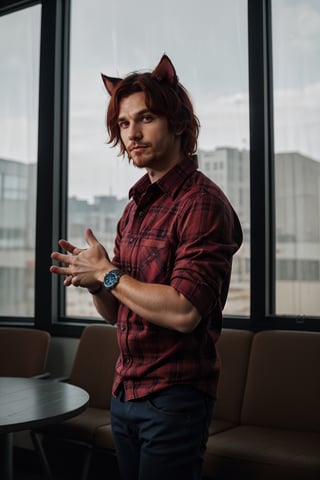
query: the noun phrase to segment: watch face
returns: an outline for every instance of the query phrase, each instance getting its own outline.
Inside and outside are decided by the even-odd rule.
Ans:
[[[105,275],[104,280],[104,286],[109,290],[115,286],[118,283],[119,279],[119,272],[118,270],[114,270]]]

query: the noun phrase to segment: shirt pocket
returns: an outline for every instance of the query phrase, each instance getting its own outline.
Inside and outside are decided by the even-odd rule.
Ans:
[[[174,246],[167,240],[156,241],[153,239],[141,239],[136,245],[137,272],[140,280],[143,281],[153,283],[169,284],[174,263]]]

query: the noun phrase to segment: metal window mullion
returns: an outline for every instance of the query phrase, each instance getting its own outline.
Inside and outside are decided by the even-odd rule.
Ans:
[[[50,330],[58,315],[59,279],[53,276],[49,270],[51,264],[50,253],[55,245],[57,248],[57,241],[60,231],[60,221],[62,177],[62,142],[63,116],[62,104],[63,100],[63,91],[62,74],[63,68],[62,55],[63,47],[61,36],[63,17],[63,0],[48,0],[42,3],[41,26],[39,99],[38,165],[37,190],[36,252],[35,285],[35,320],[36,326]]]
[[[264,322],[266,318],[274,309],[274,195],[273,162],[274,151],[273,142],[272,49],[271,38],[271,0],[248,0],[248,23],[249,87],[250,127],[250,186],[251,208],[251,319],[254,328],[258,322]]]

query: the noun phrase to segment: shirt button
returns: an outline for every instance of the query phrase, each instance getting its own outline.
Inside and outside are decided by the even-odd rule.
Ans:
[[[134,237],[132,237],[129,239],[129,243],[133,243],[134,241]]]
[[[131,272],[132,270],[131,266],[130,268],[129,266],[127,269],[128,272]]]
[[[126,357],[128,358],[125,358],[124,362],[127,366],[130,362],[130,358]]]
[[[142,211],[139,212],[139,217],[143,217],[144,216],[144,212]]]
[[[126,326],[124,325],[121,326],[121,331],[126,331]]]

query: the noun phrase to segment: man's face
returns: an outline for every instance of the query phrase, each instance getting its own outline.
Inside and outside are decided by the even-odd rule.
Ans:
[[[158,178],[180,161],[180,137],[168,131],[168,123],[165,117],[156,115],[147,108],[145,101],[145,94],[142,92],[137,92],[121,100],[120,104],[118,122],[121,138],[129,157],[138,168],[146,168],[149,172],[155,172],[154,175]]]

